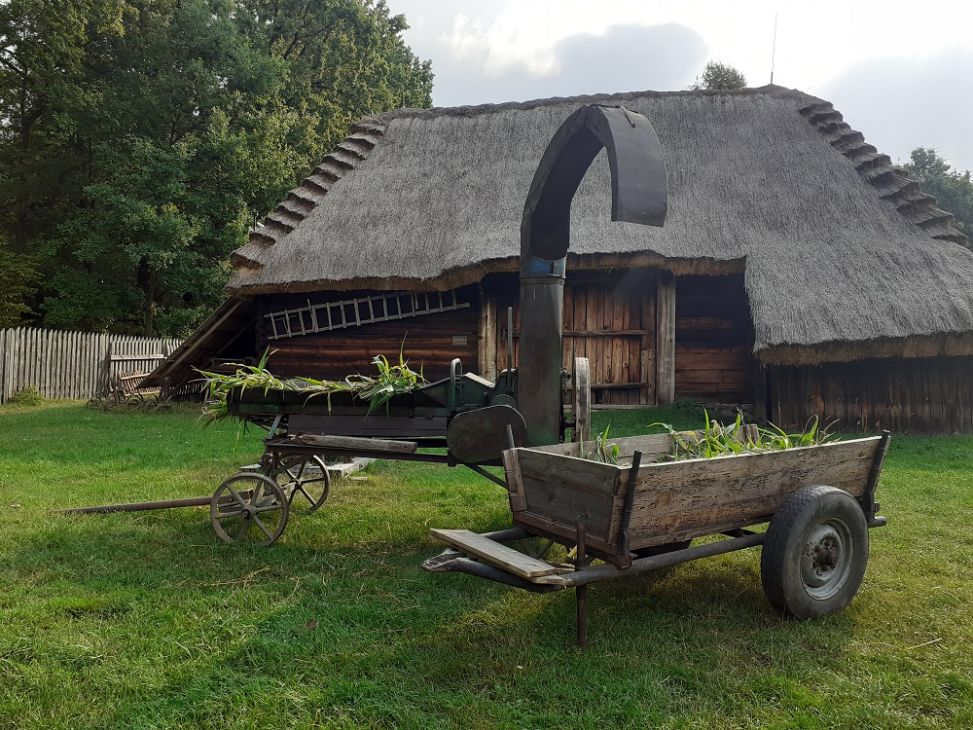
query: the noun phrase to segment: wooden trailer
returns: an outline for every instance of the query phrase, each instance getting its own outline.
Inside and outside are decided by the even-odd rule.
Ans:
[[[507,449],[503,456],[514,527],[496,533],[478,534],[465,530],[432,530],[433,535],[450,546],[445,552],[423,563],[426,570],[464,572],[536,592],[576,588],[578,607],[578,643],[586,644],[586,586],[593,582],[629,576],[699,558],[762,545],[762,583],[768,599],[780,612],[803,619],[839,611],[851,601],[862,582],[868,555],[868,528],[885,525],[874,497],[889,439],[887,432],[880,436],[777,451],[762,451],[714,458],[666,461],[675,448],[671,434],[619,438],[617,463],[603,463],[583,456],[595,454],[596,442]],[[570,563],[551,562],[516,550],[507,544],[535,536],[572,547],[575,555]],[[729,538],[703,541],[691,547],[694,538]],[[749,529],[769,522],[766,532]]]

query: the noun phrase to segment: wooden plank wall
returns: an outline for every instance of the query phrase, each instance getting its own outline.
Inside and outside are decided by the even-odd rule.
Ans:
[[[506,366],[507,307],[514,306],[514,363],[519,355],[519,280],[517,274],[496,274],[486,277],[479,286],[459,289],[460,300],[472,303],[467,309],[317,334],[268,341],[263,313],[307,304],[307,295],[265,297],[260,303],[257,330],[258,353],[268,346],[275,351],[270,368],[278,374],[333,378],[371,370],[370,361],[374,354],[396,355],[406,334],[406,354],[414,366],[424,364],[427,378],[445,377],[450,359],[460,356],[465,368],[491,378]],[[563,368],[572,369],[572,355],[590,358],[594,404],[621,406],[647,405],[656,403],[657,270],[644,268],[609,272],[569,271],[565,291]],[[676,277],[676,325],[675,396],[731,403],[752,403],[752,329],[742,275],[722,277]],[[335,292],[311,298],[314,303],[363,296],[373,292]],[[490,308],[490,316],[481,316],[480,301]]]
[[[656,372],[656,402],[659,406],[674,403],[676,390],[676,324],[677,302],[677,283],[671,272],[659,272],[656,287],[656,329],[655,350]]]
[[[801,427],[814,415],[827,422],[837,419],[839,429],[870,431],[889,429],[894,433],[913,432],[942,433],[973,433],[973,357],[940,357],[908,359],[875,359],[813,367],[771,367],[769,371],[772,421],[786,427]]]
[[[676,396],[728,403],[753,403],[755,360],[752,354],[753,328],[742,274],[724,276],[686,276],[676,278]]]
[[[404,342],[404,355],[414,370],[422,369],[427,380],[434,380],[448,376],[450,360],[460,357],[465,371],[477,371],[479,307],[476,287],[464,287],[458,291],[458,299],[472,304],[469,308],[336,330],[331,332],[271,340],[267,339],[265,312],[307,304],[308,296],[266,297],[260,302],[257,323],[257,350],[262,353],[267,346],[273,351],[269,364],[271,371],[280,376],[307,376],[317,378],[340,379],[355,373],[370,374],[375,371],[371,361],[375,355],[383,354],[391,361],[396,361]],[[334,292],[310,298],[313,303],[362,297],[375,292]]]
[[[564,342],[563,366],[570,371],[573,356],[590,358],[593,403],[605,405],[637,405],[655,402],[655,299],[656,271],[649,269],[633,269],[621,273],[569,272],[566,283],[563,320]],[[484,280],[484,287],[490,287],[496,307],[496,367],[498,371],[506,367],[507,352],[506,335],[508,306],[514,306],[514,363],[519,355],[519,282],[516,275],[494,275]]]
[[[8,401],[11,395],[28,386],[34,387],[47,398],[89,398],[101,391],[106,381],[110,382],[123,373],[139,372],[148,373],[182,342],[172,338],[150,338],[34,328],[0,329],[0,403]],[[115,360],[107,362],[109,352]]]

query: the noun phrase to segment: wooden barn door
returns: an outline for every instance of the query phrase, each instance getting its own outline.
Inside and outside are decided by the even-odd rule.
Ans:
[[[590,362],[594,404],[621,406],[655,404],[655,335],[656,273],[649,269],[633,269],[612,274],[597,272],[569,273],[565,290],[563,326],[564,340],[563,367],[571,371],[572,356],[587,357]],[[520,343],[519,333],[518,280],[512,276],[492,277],[483,283],[483,301],[495,318],[495,346],[487,346],[487,377],[493,377],[488,365],[499,371],[506,367],[507,358],[506,335],[508,306],[514,306],[514,363],[518,363]],[[482,336],[492,337],[487,327]]]
[[[724,403],[749,403],[754,401],[754,380],[758,365],[752,353],[754,338],[749,305],[742,273],[722,276],[686,276],[676,278],[676,321],[675,396]]]

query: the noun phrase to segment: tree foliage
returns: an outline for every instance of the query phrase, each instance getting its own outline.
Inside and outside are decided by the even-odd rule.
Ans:
[[[952,169],[951,165],[932,148],[918,147],[911,152],[910,162],[902,167],[907,174],[918,182],[922,190],[936,198],[938,206],[954,215],[956,226],[969,238],[973,241],[973,181],[970,169],[962,172]]]
[[[0,198],[6,202],[0,216],[1,257],[20,262],[16,278],[23,296],[35,280],[37,290],[25,304],[32,318],[52,326],[182,335],[218,302],[228,273],[228,254],[244,242],[248,228],[339,140],[351,122],[367,113],[430,103],[432,77],[429,62],[420,62],[402,41],[405,18],[391,15],[383,1],[361,0],[12,0],[0,6]]]
[[[28,257],[14,253],[4,241],[0,238],[0,328],[12,327],[18,325],[29,307],[25,300],[35,292],[35,272]]]
[[[745,88],[747,83],[744,75],[732,66],[711,60],[705,66],[703,71],[691,88],[695,90],[729,90]]]

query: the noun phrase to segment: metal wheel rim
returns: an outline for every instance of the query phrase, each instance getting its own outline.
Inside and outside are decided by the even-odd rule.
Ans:
[[[831,518],[815,525],[806,538],[801,557],[801,575],[807,594],[817,600],[828,600],[838,594],[846,582],[851,571],[853,560],[854,547],[851,530],[845,522],[838,518]]]
[[[273,544],[280,536],[286,526],[289,513],[289,504],[285,494],[276,482],[261,474],[250,472],[241,472],[224,481],[215,491],[210,502],[211,523],[216,534],[224,542],[231,544],[251,543],[267,546]]]
[[[299,493],[309,504],[309,512],[316,512],[327,501],[330,490],[331,477],[322,458],[316,455],[309,456],[291,455],[280,459],[273,477],[286,496],[289,503],[293,504],[295,498]]]

